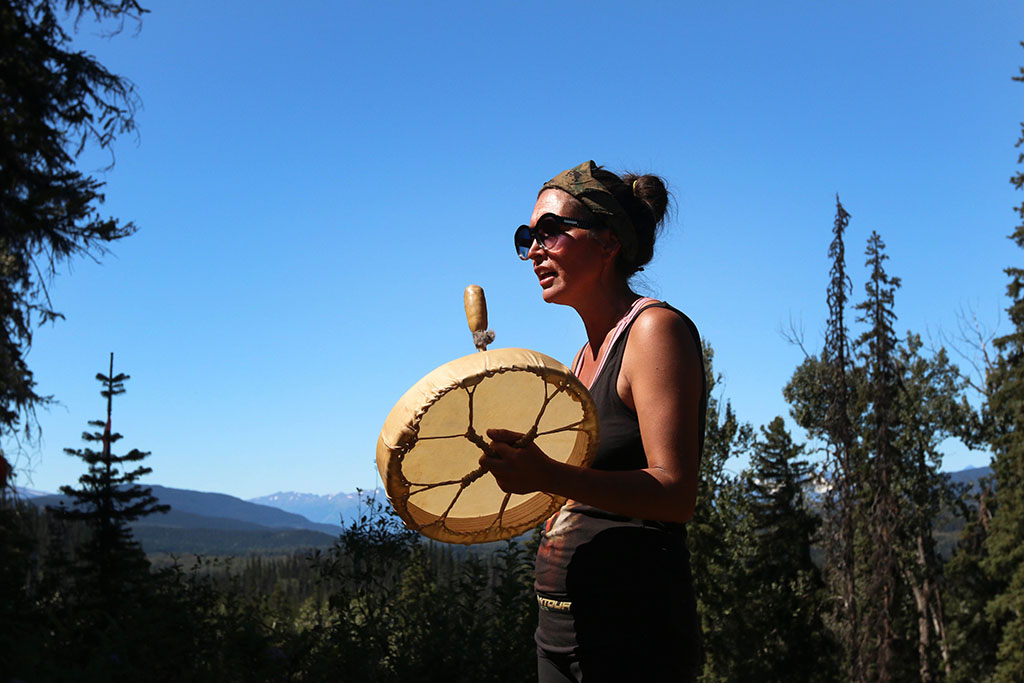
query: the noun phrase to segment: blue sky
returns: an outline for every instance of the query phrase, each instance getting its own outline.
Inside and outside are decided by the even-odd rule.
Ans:
[[[1024,87],[1010,80],[1024,60],[1024,7],[1012,2],[713,3],[505,2],[176,2],[152,3],[141,28],[107,40],[83,22],[76,44],[134,82],[142,99],[138,139],[120,139],[103,209],[140,227],[99,264],[80,260],[53,282],[50,295],[67,320],[39,331],[29,357],[41,389],[61,403],[39,414],[44,440],[20,459],[19,485],[51,491],[78,478],[84,466],[62,453],[104,409],[94,377],[114,351],[117,369],[133,376],[113,415],[124,446],[151,450],[152,483],[253,497],[281,490],[327,493],[375,486],[374,449],[380,426],[397,397],[430,369],[473,350],[462,312],[462,289],[471,282],[485,287],[497,346],[531,347],[567,362],[584,339],[574,311],[543,304],[534,275],[513,254],[511,231],[527,220],[540,183],[587,158],[615,169],[650,170],[667,178],[678,205],[640,289],[686,310],[715,348],[723,395],[755,426],[788,412],[780,391],[803,355],[779,333],[795,320],[811,350],[820,347],[835,194],[853,216],[846,245],[856,301],[863,295],[865,240],[876,229],[888,245],[889,272],[904,279],[897,297],[898,330],[952,335],[960,309],[973,310],[989,329],[1005,320],[1005,266],[1020,263],[1020,254],[1005,237],[1015,226],[1013,187]],[[989,456],[951,446],[947,469],[986,464]],[[89,155],[84,167],[97,169],[104,160]]]

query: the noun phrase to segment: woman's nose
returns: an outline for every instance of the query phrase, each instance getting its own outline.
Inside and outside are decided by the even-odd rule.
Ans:
[[[545,253],[538,240],[534,239],[527,253],[527,258],[537,262],[544,257]]]

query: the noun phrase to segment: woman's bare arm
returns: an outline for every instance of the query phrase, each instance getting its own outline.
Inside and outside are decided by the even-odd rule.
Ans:
[[[493,473],[503,490],[520,493],[542,490],[626,516],[677,522],[689,521],[695,507],[699,461],[698,415],[703,385],[703,371],[695,341],[684,321],[672,311],[662,308],[651,308],[644,311],[633,324],[624,354],[617,389],[625,404],[637,412],[648,468],[630,471],[606,471],[570,466],[550,459],[535,445],[520,449],[510,445],[521,435],[504,430],[488,430],[493,453],[480,458],[481,465]]]

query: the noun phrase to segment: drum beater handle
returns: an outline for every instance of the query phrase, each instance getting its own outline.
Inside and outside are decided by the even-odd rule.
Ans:
[[[495,338],[494,332],[487,329],[488,320],[486,302],[483,290],[479,285],[469,285],[464,292],[464,304],[468,324],[473,336],[474,344],[478,351],[485,351],[487,347]]]

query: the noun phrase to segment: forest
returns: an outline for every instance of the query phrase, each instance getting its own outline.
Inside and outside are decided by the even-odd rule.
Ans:
[[[481,554],[427,541],[402,526],[386,501],[369,498],[329,549],[274,556],[149,558],[131,532],[131,522],[164,510],[140,479],[151,472],[144,451],[114,452],[121,437],[110,425],[130,377],[110,363],[97,376],[106,412],[89,423],[86,448],[67,449],[86,473],[61,489],[76,505],[39,511],[15,495],[9,455],[32,439],[35,413],[52,399],[38,392],[28,358],[34,328],[61,318],[47,295],[46,279],[74,257],[101,258],[108,246],[133,234],[135,225],[99,215],[103,183],[76,168],[76,151],[87,143],[104,149],[133,128],[137,100],[130,83],[73,47],[57,15],[59,7],[115,21],[146,12],[135,0],[0,1],[0,127],[7,143],[0,162],[0,499],[0,681],[523,681],[535,678],[533,559],[540,532]],[[951,342],[976,362],[958,368],[947,349],[914,332],[898,334],[900,277],[887,271],[886,242],[874,231],[864,246],[846,243],[850,214],[839,199],[822,211],[820,235],[831,269],[820,274],[824,344],[805,353],[783,390],[795,435],[781,415],[763,426],[744,422],[720,388],[711,342],[705,342],[705,368],[710,390],[697,510],[686,527],[704,640],[702,681],[1024,681],[1024,314],[1024,268],[1006,265],[1009,332],[991,337],[979,332]],[[955,484],[943,470],[943,449],[950,440],[991,452],[993,475],[972,486]],[[1023,201],[1010,240],[1024,249]],[[1024,188],[1024,151],[1010,183]],[[740,473],[726,466],[739,455],[750,462]],[[860,293],[850,285],[858,267],[866,284]]]
[[[869,281],[863,297],[851,306],[843,238],[849,215],[837,200],[830,250],[834,263],[823,297],[830,304],[829,344],[796,367],[784,391],[807,442],[793,438],[781,417],[757,429],[741,420],[714,386],[713,348],[705,345],[706,371],[712,386],[697,510],[687,530],[703,628],[705,663],[701,680],[1018,681],[1019,577],[1019,513],[1014,496],[1014,413],[1006,411],[1013,382],[1016,335],[995,340],[1000,351],[981,386],[951,363],[944,349],[926,351],[919,335],[895,336],[897,278],[885,272],[884,242],[873,233],[864,252]],[[76,486],[63,487],[80,505],[40,511],[4,491],[1,548],[5,600],[1,660],[5,680],[356,680],[383,681],[428,680],[529,681],[534,668],[532,566],[538,536],[481,554],[430,542],[403,528],[386,501],[368,499],[331,548],[284,556],[148,558],[130,532],[130,521],[160,511],[160,504],[135,479],[150,472],[138,450],[113,454],[121,435],[109,429],[115,399],[125,392],[126,374],[113,374],[113,357],[108,371],[97,375],[108,411],[85,437],[100,450],[70,449],[89,469]],[[973,486],[955,484],[941,470],[940,444],[949,437],[993,448],[995,477]],[[750,466],[736,475],[725,464],[740,452],[749,455]],[[940,538],[953,522],[961,534],[940,553]],[[983,402],[979,412],[968,398],[980,388]]]

